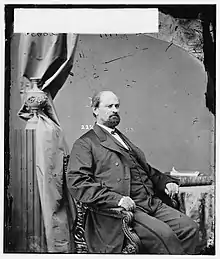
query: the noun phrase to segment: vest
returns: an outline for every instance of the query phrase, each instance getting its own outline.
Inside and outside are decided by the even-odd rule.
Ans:
[[[123,140],[125,143],[129,148],[129,150],[128,150],[121,145],[113,136],[111,136],[117,145],[119,146],[122,153],[126,159],[128,164],[130,168],[131,180],[130,185],[131,183],[131,188],[130,197],[135,201],[136,205],[136,206],[145,211],[149,214],[153,214],[158,207],[162,202],[159,198],[155,196],[154,188],[152,182],[148,176],[147,172],[143,169],[138,161],[136,154],[131,148],[129,144],[123,137]]]

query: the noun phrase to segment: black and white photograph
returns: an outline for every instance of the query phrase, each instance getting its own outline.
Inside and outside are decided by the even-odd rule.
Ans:
[[[6,4],[4,8],[5,18],[4,117],[4,181],[3,254],[113,254],[168,255],[216,255],[216,182],[216,4],[116,5],[84,5],[14,5]],[[81,31],[73,29],[60,31],[54,24],[50,31],[46,24],[53,24],[49,17],[45,22],[46,12],[52,14],[58,11],[62,16],[56,15],[56,22],[68,22],[68,17],[72,16],[70,24],[81,23],[85,18],[88,29],[93,22],[109,22],[111,29],[95,32],[87,30]],[[45,27],[39,31],[35,28],[22,31],[18,29],[21,24],[31,28],[28,23],[33,19],[40,23],[44,18]],[[92,19],[86,18],[86,13],[97,12]],[[139,22],[140,26],[131,31],[130,25]],[[129,28],[123,32],[119,28],[125,25]],[[24,21],[28,10],[30,20]],[[18,19],[20,12],[22,20],[19,24]],[[74,17],[73,11],[80,15]],[[144,31],[141,25],[146,26]]]

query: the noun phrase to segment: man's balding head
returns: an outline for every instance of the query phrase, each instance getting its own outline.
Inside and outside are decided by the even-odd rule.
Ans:
[[[119,98],[111,91],[101,91],[93,96],[91,105],[93,110],[93,114],[96,118],[98,123],[105,125],[111,128],[113,128],[118,125],[120,121],[119,112],[119,104],[120,106]]]

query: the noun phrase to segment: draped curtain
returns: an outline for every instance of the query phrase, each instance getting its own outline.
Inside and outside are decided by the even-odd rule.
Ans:
[[[23,104],[18,113],[20,118],[26,120],[30,119],[33,115],[28,107],[25,103],[26,92],[32,89],[30,78],[36,78],[40,79],[39,88],[47,93],[48,100],[44,108],[38,111],[38,121],[36,125],[36,165],[37,179],[46,237],[47,249],[48,252],[71,252],[71,247],[69,225],[68,220],[67,209],[65,205],[63,163],[63,158],[69,153],[61,126],[53,104],[53,100],[59,90],[63,85],[69,75],[73,65],[74,55],[77,43],[78,35],[72,34],[58,34],[46,33],[38,34],[29,33],[25,34],[21,34],[18,49],[18,53],[19,87],[21,98]]]

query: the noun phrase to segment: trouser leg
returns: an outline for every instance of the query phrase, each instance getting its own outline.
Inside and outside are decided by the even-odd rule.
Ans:
[[[140,238],[142,243],[142,252],[152,254],[170,254],[181,255],[185,254],[182,247],[181,243],[177,236],[167,224],[160,220],[156,218],[151,216],[144,212],[137,209],[134,214],[134,219],[133,223],[134,223],[133,227],[136,232]]]
[[[199,241],[198,228],[198,224],[190,218],[184,214],[170,207],[165,204],[162,204],[157,210],[153,216],[157,218],[158,220],[162,221],[168,225],[176,235],[180,241],[183,249],[186,254],[194,254],[195,252],[196,244],[197,246]]]

